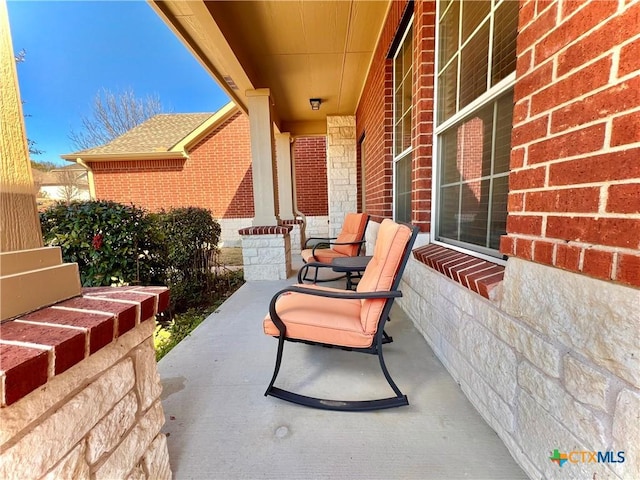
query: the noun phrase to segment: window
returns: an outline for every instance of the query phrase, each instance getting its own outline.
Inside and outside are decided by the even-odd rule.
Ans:
[[[411,143],[412,121],[412,79],[413,75],[412,60],[413,56],[412,41],[412,29],[410,25],[393,59],[394,99],[394,134],[393,147],[394,169],[394,220],[406,222],[411,222],[411,188],[412,166]]]
[[[513,86],[515,82],[516,45],[518,11],[518,1],[440,0],[439,5],[438,36],[437,113],[436,139],[437,151],[437,205],[435,211],[435,240],[491,256],[500,257],[499,248],[500,237],[506,233],[508,182],[513,103]]]

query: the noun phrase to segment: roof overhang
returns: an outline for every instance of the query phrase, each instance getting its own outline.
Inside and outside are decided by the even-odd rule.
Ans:
[[[289,132],[294,136],[326,133],[326,117],[332,115],[354,115],[358,104],[391,0],[371,1],[346,0],[342,1],[220,1],[148,0],[152,7],[244,113],[248,112],[247,91],[266,87],[270,90],[273,104],[273,118],[279,131]],[[310,110],[309,98],[319,98],[323,101],[320,110]]]
[[[173,152],[188,152],[189,149],[216,128],[230,118],[240,110],[238,106],[232,102],[229,102],[203,123],[169,150]]]
[[[162,151],[160,152],[148,152],[126,153],[98,154],[89,154],[81,155],[73,154],[61,155],[61,158],[78,163],[87,162],[129,161],[142,160],[182,159],[186,159],[189,156],[183,151]]]

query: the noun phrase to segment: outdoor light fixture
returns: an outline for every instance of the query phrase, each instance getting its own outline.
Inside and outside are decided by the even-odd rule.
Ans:
[[[319,110],[322,102],[323,101],[319,98],[311,98],[309,100],[311,107],[312,110]]]

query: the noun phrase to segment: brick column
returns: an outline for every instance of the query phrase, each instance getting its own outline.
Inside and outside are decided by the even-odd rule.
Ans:
[[[329,218],[330,222],[329,233],[331,237],[337,236],[341,229],[346,213],[357,211],[357,160],[356,151],[357,147],[356,136],[356,125],[355,116],[328,116],[327,121],[327,173],[329,208]]]

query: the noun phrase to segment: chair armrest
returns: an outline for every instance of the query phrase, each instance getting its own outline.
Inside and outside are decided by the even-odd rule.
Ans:
[[[379,299],[398,298],[403,296],[402,292],[398,290],[385,291],[363,292],[337,290],[329,290],[313,288],[309,288],[304,286],[293,285],[282,290],[275,295],[278,296],[287,292],[291,292],[323,297],[327,298],[348,299]]]
[[[320,249],[325,248],[320,246],[324,245],[328,245],[330,247],[336,245],[360,245],[364,244],[367,240],[360,240],[362,241],[344,242],[334,242],[320,243],[315,245],[312,250],[312,255],[315,259],[315,251],[320,248]]]
[[[327,298],[348,299],[385,299],[402,297],[402,292],[397,290],[373,292],[356,292],[350,291],[313,289],[302,286],[294,285],[283,289],[276,293],[272,298],[269,307],[269,314],[271,319],[282,335],[286,334],[286,326],[277,313],[276,308],[277,299],[282,295],[289,292],[323,297]]]
[[[337,240],[337,237],[325,238],[327,237],[311,237],[306,239],[304,246],[304,248],[309,248],[308,244],[309,244],[310,241],[315,240],[320,240],[322,245],[323,244],[327,244],[333,240]]]

